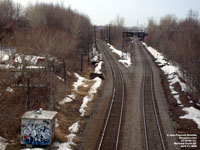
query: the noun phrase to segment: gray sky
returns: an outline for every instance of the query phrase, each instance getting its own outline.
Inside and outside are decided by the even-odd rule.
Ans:
[[[159,21],[161,17],[162,17],[168,14],[172,14],[176,15],[178,19],[182,19],[185,18],[189,10],[192,9],[197,12],[200,13],[200,0],[13,0],[14,2],[18,2],[22,4],[23,6],[27,6],[29,3],[33,4],[36,2],[48,2],[59,3],[63,2],[66,7],[71,6],[72,9],[76,9],[78,12],[83,13],[89,16],[93,24],[99,25],[103,25],[108,24],[113,20],[115,19],[117,15],[119,15],[125,18],[125,25],[128,26],[136,26],[137,24],[142,25],[147,25],[148,19],[148,18],[152,17],[156,20]]]

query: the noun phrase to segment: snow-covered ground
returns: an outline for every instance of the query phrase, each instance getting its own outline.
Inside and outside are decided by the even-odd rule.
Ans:
[[[44,66],[40,66],[36,64],[41,60],[43,60],[46,58],[44,57],[32,55],[25,55],[13,54],[17,51],[14,49],[1,49],[0,52],[0,68],[10,69],[11,68],[16,68],[10,63],[13,62],[11,63],[16,63],[20,64],[24,61],[23,60],[27,62],[28,64],[27,68],[30,69],[40,69],[44,68]],[[20,65],[19,68],[17,69],[20,69]]]
[[[1,137],[0,138],[0,150],[4,150],[5,149],[7,144],[7,140]]]
[[[94,74],[95,73],[100,74],[102,73],[101,70],[103,62],[104,61],[100,61],[95,68]]]
[[[15,57],[14,62],[18,63],[22,63],[23,61],[23,59],[33,65],[36,65],[39,59],[46,59],[44,57],[31,55],[24,55],[26,56],[16,54]]]
[[[87,79],[83,77],[76,73],[74,73],[74,74],[77,79],[78,80],[74,82],[73,85],[72,93],[68,95],[62,100],[58,103],[61,105],[72,102],[76,97],[76,91],[77,93],[79,86],[88,87],[87,82],[91,81],[95,83],[91,86],[91,87],[87,95],[83,98],[83,102],[79,110],[81,118],[82,117],[83,117],[86,111],[87,105],[89,102],[93,100],[95,92],[96,94],[97,92],[97,90],[100,86],[102,82],[102,80],[98,77],[97,77],[92,80]],[[65,136],[68,140],[67,142],[61,143],[57,142],[53,143],[54,146],[58,148],[58,150],[73,150],[71,146],[73,145],[77,145],[73,142],[73,140],[78,132],[80,127],[80,121],[78,121],[74,123],[68,128],[68,130],[70,133],[71,134]],[[95,68],[95,73],[101,73],[101,69],[102,67],[103,61],[100,61]],[[61,77],[57,76],[57,78],[63,81],[63,80]],[[56,127],[60,126],[59,125],[57,121],[56,122]],[[43,149],[36,149],[30,149],[33,150],[44,150]],[[29,149],[23,149],[26,150],[31,150]]]
[[[102,81],[103,80],[98,77],[97,77],[94,79],[92,80],[95,81],[95,82],[91,88],[90,89],[88,93],[88,95],[83,98],[83,102],[79,110],[79,111],[81,114],[81,116],[84,116],[86,111],[85,109],[87,108],[87,104],[91,101],[92,101],[95,93],[97,93],[97,90],[100,86],[102,82]]]
[[[187,114],[183,116],[182,116],[179,118],[186,119],[190,119],[194,121],[198,126],[199,130],[200,128],[200,110],[197,109],[191,106],[192,107],[184,107],[183,109]]]
[[[182,81],[184,81],[184,79],[178,66],[173,65],[169,60],[164,57],[164,55],[151,47],[147,46],[144,42],[143,44],[152,55],[155,59],[155,61],[160,68],[164,73],[166,75],[167,75],[168,80],[169,84],[169,88],[171,91],[171,93],[176,100],[178,105],[186,112],[186,115],[180,117],[180,118],[185,119],[190,119],[194,121],[198,126],[199,130],[200,128],[200,110],[197,109],[193,107],[184,107],[184,106],[181,101],[180,96],[181,95],[177,92],[179,91],[175,91],[174,86],[177,82],[180,86],[182,91],[187,92],[189,92],[189,90],[186,83]]]
[[[61,105],[72,102],[76,97],[76,92],[80,86],[87,87],[88,87],[87,82],[93,82],[93,84],[90,89],[87,95],[83,98],[83,102],[79,110],[80,114],[82,118],[85,114],[87,106],[88,103],[93,100],[95,92],[96,94],[98,89],[103,81],[98,77],[92,80],[87,79],[83,77],[76,73],[74,73],[74,74],[77,79],[77,80],[73,85],[72,93],[68,95],[62,100],[58,103]],[[71,145],[76,145],[73,141],[74,137],[75,138],[80,126],[78,121],[77,121],[68,128],[70,134],[66,136],[68,140],[68,142],[64,143],[54,143],[58,149],[59,150],[72,150]],[[29,63],[30,64],[29,68],[37,68],[41,66],[36,66],[39,59],[45,59],[44,57],[27,55],[25,56],[19,55],[17,53],[12,61],[16,63],[22,63],[23,59]],[[1,51],[0,49],[0,63],[4,63],[0,65],[1,68],[13,68],[15,67],[9,64],[9,60],[11,59],[11,53],[6,51]],[[7,140],[1,137],[0,138],[0,150],[4,150],[5,149],[7,144]],[[100,74],[103,62],[104,61],[99,61],[101,62],[98,62],[94,72]],[[9,92],[13,92],[13,90],[9,86],[6,90]],[[31,150],[44,150],[45,149],[39,148],[32,148]],[[62,77],[57,76],[57,78],[63,81]],[[98,56],[97,56],[92,59],[98,60]],[[58,127],[59,126],[58,122],[56,122],[56,126]],[[29,148],[25,149],[23,150],[30,150]],[[99,55],[96,51],[97,55]]]
[[[80,114],[80,115],[82,118],[85,114],[87,106],[88,103],[93,100],[95,92],[96,94],[97,92],[97,90],[100,86],[102,82],[102,80],[98,77],[97,77],[92,80],[87,79],[83,77],[76,73],[74,73],[74,74],[78,81],[74,82],[72,92],[71,94],[66,96],[64,99],[59,102],[60,105],[64,105],[63,104],[72,102],[76,97],[76,91],[77,93],[79,86],[88,87],[87,83],[91,81],[95,83],[91,86],[91,87],[88,93],[84,98],[83,96],[83,102],[79,110]],[[68,140],[67,142],[63,143],[54,143],[57,148],[58,146],[58,150],[72,150],[71,145],[75,145],[75,142],[74,144],[73,140],[76,136],[77,131],[78,132],[80,125],[79,126],[79,121],[77,121],[68,128],[70,134],[66,136]],[[100,61],[95,68],[95,73],[101,73],[101,69],[102,67],[103,61]],[[59,126],[58,123],[57,126]],[[94,59],[96,59],[95,57]]]
[[[16,63],[21,63],[22,61],[22,56],[18,55],[19,54],[14,55],[14,54],[16,51],[16,49],[8,48],[1,48],[0,51],[0,68],[8,69],[12,68],[16,68],[12,65],[11,66],[11,62]],[[28,68],[32,68],[36,69],[39,68],[43,68],[43,66],[36,66],[37,63],[39,59],[44,59],[44,57],[30,55],[26,55],[25,57],[24,55],[24,59],[31,65],[26,67]],[[1,137],[0,138],[0,150],[4,150],[5,149],[7,144],[8,144],[6,139],[5,139]],[[12,93],[13,91],[14,90],[10,87],[7,87],[6,91]],[[42,150],[44,149],[34,148],[34,150]],[[24,150],[28,150],[30,149],[26,149]]]
[[[127,53],[126,56],[123,57],[123,52],[120,50],[118,50],[108,43],[107,44],[112,51],[114,53],[118,55],[119,55],[120,59],[118,61],[124,65],[126,67],[130,67],[132,63],[131,62],[131,57],[130,53]]]
[[[59,102],[60,105],[71,102],[74,100],[75,100],[76,96],[75,90],[76,91],[77,91],[79,86],[80,86],[84,83],[85,79],[85,78],[82,77],[76,73],[74,74],[77,79],[77,81],[73,83],[73,86],[72,93],[68,95],[62,100]]]
[[[70,132],[70,134],[66,136],[68,140],[68,142],[62,143],[57,143],[59,142],[54,143],[54,146],[58,147],[58,150],[72,150],[71,145],[76,145],[73,141],[73,140],[76,136],[76,134],[79,130],[79,125],[80,127],[79,122],[78,120],[77,122],[73,123],[68,129]]]
[[[9,52],[0,51],[0,62],[5,62],[9,60],[10,54]]]

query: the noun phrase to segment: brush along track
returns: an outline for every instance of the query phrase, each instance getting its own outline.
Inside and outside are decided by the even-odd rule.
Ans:
[[[107,51],[109,50],[108,48],[102,41],[98,40],[98,48],[103,54],[105,59],[109,64],[111,68],[112,72],[113,80],[113,92],[112,99],[110,103],[110,105],[105,121],[104,126],[101,133],[102,133],[99,137],[99,141],[96,146],[97,149],[100,150],[115,150],[119,149],[119,145],[120,133],[121,126],[123,113],[124,101],[125,85],[123,76],[121,71],[117,64],[116,59]]]
[[[152,69],[151,65],[144,52],[144,47],[139,43],[140,50],[140,54],[143,61],[144,69],[143,81],[142,96],[143,117],[144,125],[144,130],[145,144],[146,150],[164,150],[166,149],[165,146],[162,133],[161,131],[161,127],[159,122],[159,118],[158,111],[156,107],[156,101],[154,93],[153,76]]]

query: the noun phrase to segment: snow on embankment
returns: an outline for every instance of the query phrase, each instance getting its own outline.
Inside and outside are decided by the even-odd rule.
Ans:
[[[85,78],[76,73],[74,73],[74,74],[78,81],[74,82],[72,92],[71,94],[66,96],[66,97],[58,103],[61,105],[62,105],[66,103],[69,103],[76,99],[76,94],[80,86],[81,87],[88,87],[87,83],[90,81],[94,82],[92,86],[90,88],[87,95],[84,97],[83,98],[83,102],[79,110],[81,118],[82,117],[84,117],[86,111],[87,105],[89,102],[93,100],[94,96],[97,92],[97,90],[100,86],[103,80],[98,77],[95,78],[91,80]],[[79,122],[80,121],[77,121],[68,128],[70,134],[66,136],[68,140],[68,142],[62,143],[54,143],[57,148],[58,146],[58,150],[72,150],[71,145],[76,145],[73,141],[73,140],[76,136],[76,133],[78,133],[80,127]],[[100,61],[95,68],[95,73],[101,73],[101,69],[102,67],[103,61]],[[59,126],[58,124],[57,126]]]
[[[7,140],[3,138],[0,136],[0,150],[5,150],[7,144]]]
[[[194,121],[198,126],[199,130],[200,128],[200,110],[197,109],[191,106],[192,107],[184,107],[183,109],[187,114],[183,116],[182,116],[179,118],[186,119],[190,119]]]
[[[186,115],[180,117],[180,118],[185,119],[190,119],[194,121],[198,126],[199,130],[200,128],[200,110],[197,109],[191,106],[192,107],[184,107],[180,99],[180,93],[179,95],[178,91],[175,91],[174,86],[177,82],[180,86],[182,91],[187,92],[189,92],[187,88],[187,85],[183,82],[182,81],[184,80],[180,70],[179,67],[178,67],[174,65],[167,59],[166,59],[162,53],[160,53],[156,50],[151,47],[148,47],[144,42],[143,44],[146,48],[152,55],[155,59],[156,64],[157,64],[164,73],[166,75],[167,75],[168,80],[169,84],[169,88],[171,92],[171,93],[176,100],[178,105],[181,107],[183,107],[182,110],[186,112]]]
[[[185,91],[186,93],[186,84],[181,81],[180,79],[181,73],[178,67],[173,65],[173,64],[168,61],[163,55],[163,54],[160,53],[156,50],[151,47],[148,47],[144,42],[143,44],[152,55],[155,59],[155,61],[160,68],[168,78],[169,86],[171,93],[176,100],[178,105],[181,106],[183,106],[181,102],[179,97],[181,96],[179,94],[176,90],[175,92],[174,85],[178,82],[181,87],[182,91]]]
[[[79,122],[78,120],[77,122],[73,123],[68,129],[70,132],[70,134],[66,136],[68,140],[68,142],[62,143],[54,143],[55,146],[58,147],[58,150],[72,150],[71,145],[76,145],[73,141],[73,140],[76,136],[76,132],[77,134],[79,130],[79,125],[80,127]]]
[[[88,95],[83,98],[83,102],[79,110],[79,111],[81,114],[81,116],[84,116],[86,111],[85,109],[87,108],[87,104],[92,101],[95,93],[97,93],[97,90],[100,86],[102,82],[102,80],[98,77],[97,77],[94,79],[92,80],[95,81],[95,82],[91,88],[90,89],[88,93]]]
[[[123,55],[123,52],[120,50],[118,50],[108,43],[107,44],[112,51],[114,53],[118,55],[119,55],[120,58],[119,61],[120,62],[126,67],[130,67],[132,63],[131,62],[131,57],[130,53],[127,53],[127,58],[125,59],[121,59]]]

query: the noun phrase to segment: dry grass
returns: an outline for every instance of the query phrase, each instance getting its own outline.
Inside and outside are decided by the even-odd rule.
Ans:
[[[169,105],[170,115],[171,119],[177,123],[177,127],[176,129],[177,133],[182,132],[180,133],[191,134],[197,134],[198,139],[200,137],[200,131],[197,126],[194,122],[194,121],[187,119],[181,119],[178,117],[185,115],[185,112],[181,109],[183,108],[179,107],[176,101],[171,94],[169,87],[169,85],[168,81],[166,77],[162,72],[161,74],[162,82],[163,88],[164,86],[165,95],[167,99]],[[179,84],[178,86],[176,83],[175,88],[180,94],[180,97],[183,104],[187,107],[191,106],[192,104],[190,104],[188,98],[187,99],[187,94],[183,92],[182,91]],[[200,144],[200,141],[198,140],[197,141],[197,145],[199,148]],[[192,107],[198,107],[193,104],[195,106]],[[183,149],[185,148],[181,148]],[[185,149],[186,150],[187,148]]]
[[[88,92],[95,82],[96,81],[89,80],[84,83],[88,86],[82,86],[78,87],[78,91],[74,91],[76,93],[76,97],[75,100],[69,103],[65,103],[65,104],[60,106],[60,110],[58,110],[59,112],[57,116],[59,126],[60,127],[56,128],[56,139],[59,141],[64,142],[62,141],[67,141],[67,139],[62,137],[66,137],[66,135],[70,134],[68,130],[69,127],[74,123],[78,121],[79,121],[79,126],[80,124],[79,130],[76,137],[73,141],[77,144],[81,143],[80,137],[79,139],[79,134],[84,130],[86,121],[89,116],[91,115],[97,94],[94,97],[94,101],[88,103],[88,107],[86,108],[86,112],[84,117],[81,117],[80,114],[79,110],[82,103],[83,97],[87,96],[88,94]],[[90,74],[90,72],[93,72],[93,68],[92,67],[88,67],[85,63],[82,75],[83,76],[87,78],[89,78]],[[72,147],[75,149],[78,147],[74,146]],[[71,92],[67,93],[69,94],[72,92],[71,90]]]
[[[55,140],[61,142],[66,142],[67,140],[66,135],[70,134],[68,129],[74,122],[80,121],[80,127],[77,136],[74,140],[75,143],[80,143],[81,141],[78,135],[84,130],[86,121],[91,114],[93,110],[93,106],[95,102],[97,95],[94,96],[94,101],[88,103],[88,108],[86,108],[86,113],[84,117],[81,117],[79,111],[81,104],[82,106],[83,97],[87,96],[88,92],[95,82],[96,81],[89,80],[84,83],[88,86],[80,86],[76,92],[76,99],[70,103],[66,103],[63,105],[59,105],[59,101],[60,101],[72,92],[73,84],[76,79],[73,74],[67,76],[67,84],[57,78],[55,75],[53,79],[54,93],[54,109],[58,112],[57,117],[57,122],[59,126],[55,128]],[[26,89],[14,89],[14,93],[2,92],[9,86],[13,83],[13,81],[9,82],[4,81],[5,78],[2,77],[0,80],[0,84],[6,86],[3,89],[1,85],[0,92],[1,93],[0,100],[0,108],[1,116],[0,118],[2,122],[0,125],[0,135],[5,138],[9,140],[14,140],[14,144],[8,146],[7,150],[15,149],[16,150],[20,149],[20,141],[21,115],[25,112],[26,94]],[[47,76],[44,72],[41,76],[38,73],[31,75],[35,78],[31,78],[31,81],[37,82],[36,81],[44,83],[48,88],[32,90],[30,99],[31,99],[30,105],[30,109],[34,110],[39,108],[48,109],[50,91],[49,87],[50,85],[49,78],[49,74],[47,71]],[[87,62],[87,58],[85,56],[84,60],[83,71],[82,73],[78,72],[80,74],[88,79],[89,79],[90,73],[94,71],[94,67],[93,69],[92,66],[88,66]],[[12,74],[8,73],[6,76],[12,77]],[[5,73],[0,73],[0,75],[5,76]],[[5,116],[9,114],[10,118]]]

